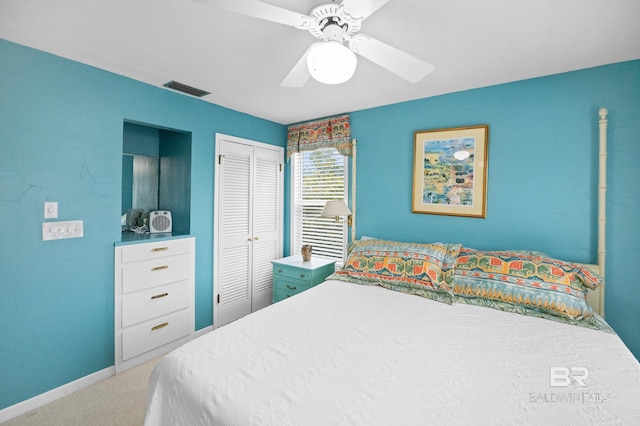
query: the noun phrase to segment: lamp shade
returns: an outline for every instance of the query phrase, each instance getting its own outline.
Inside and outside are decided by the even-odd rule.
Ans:
[[[332,201],[327,201],[320,216],[326,218],[336,218],[342,216],[347,216],[351,214],[351,212],[347,205],[341,200],[330,200]]]
[[[321,83],[330,84],[339,84],[348,81],[354,74],[357,63],[357,59],[355,53],[338,41],[329,40],[325,42],[318,42],[313,44],[310,49],[307,56],[307,63],[309,71],[312,77]]]

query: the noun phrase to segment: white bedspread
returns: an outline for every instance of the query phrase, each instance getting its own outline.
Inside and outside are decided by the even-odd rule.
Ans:
[[[378,287],[328,281],[306,292],[262,310],[205,335],[170,353],[155,369],[150,380],[146,425],[368,425],[521,425],[640,425],[640,364],[616,335],[580,327],[469,305],[448,305]],[[588,370],[584,388],[574,381],[569,387],[550,387],[551,367],[579,368],[573,372],[580,380]],[[563,383],[563,370],[559,370],[554,384]]]

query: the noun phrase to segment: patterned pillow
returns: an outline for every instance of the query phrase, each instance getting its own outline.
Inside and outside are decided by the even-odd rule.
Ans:
[[[429,244],[407,243],[373,239],[355,241],[352,245],[349,255],[342,269],[336,272],[328,278],[364,284],[372,284],[453,304],[453,270],[460,248],[460,244]]]
[[[597,287],[603,279],[590,271],[586,275],[587,268],[572,263],[550,258],[541,253],[516,251],[478,251],[462,247],[457,260],[454,276],[454,291],[456,302],[491,307],[496,309],[552,319],[599,329],[609,328],[593,315],[593,311],[586,301],[586,296],[588,289]]]

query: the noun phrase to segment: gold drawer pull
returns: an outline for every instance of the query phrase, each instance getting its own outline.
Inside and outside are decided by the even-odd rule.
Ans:
[[[151,250],[151,252],[155,252],[166,251],[170,249],[167,247],[161,247],[159,248],[155,248]]]
[[[166,322],[155,326],[151,328],[151,331],[155,331],[163,328],[169,325],[169,322]]]
[[[164,266],[160,266],[152,268],[151,271],[156,271],[168,269],[170,267],[167,265],[162,265]]]
[[[292,287],[287,284],[286,287],[291,290],[295,290],[298,288],[296,287]]]
[[[156,299],[162,298],[168,296],[169,293],[162,293],[164,294],[159,294],[151,297],[152,301],[154,299]]]

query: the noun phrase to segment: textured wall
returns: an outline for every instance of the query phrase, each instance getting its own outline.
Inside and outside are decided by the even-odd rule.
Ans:
[[[215,133],[219,132],[282,146],[286,140],[286,128],[280,125],[31,49],[0,40],[0,178],[0,220],[5,224],[0,231],[0,407],[1,409],[112,365],[114,361],[113,248],[120,235],[123,128],[125,120],[189,132],[192,138],[192,161],[191,234],[196,237],[196,329],[212,325],[212,293],[214,154]],[[59,201],[59,220],[84,220],[84,238],[41,242],[41,228],[45,201]]]

